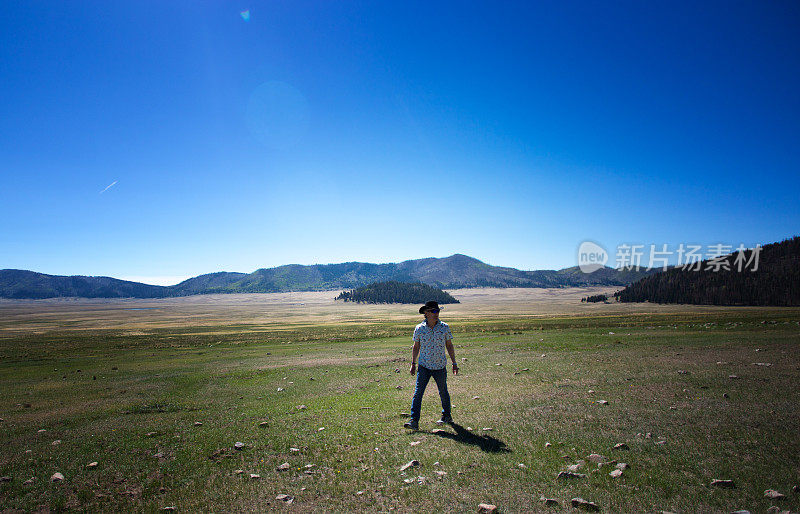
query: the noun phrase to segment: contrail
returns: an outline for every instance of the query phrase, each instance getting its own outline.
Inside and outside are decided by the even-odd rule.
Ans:
[[[113,182],[101,191],[100,192],[99,194],[103,194],[105,192],[109,189],[116,184],[117,184],[118,181],[114,180],[116,181]]]

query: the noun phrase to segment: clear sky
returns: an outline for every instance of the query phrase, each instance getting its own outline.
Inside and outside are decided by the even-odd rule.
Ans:
[[[386,262],[463,253],[492,264],[528,269],[555,269],[576,265],[577,246],[588,238],[613,252],[617,244],[765,244],[800,233],[800,3],[795,1],[709,2],[334,2],[64,1],[0,3],[0,266],[57,274],[103,275],[165,283],[211,271],[247,271],[289,263]]]

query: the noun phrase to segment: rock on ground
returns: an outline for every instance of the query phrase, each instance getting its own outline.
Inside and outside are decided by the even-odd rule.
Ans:
[[[587,476],[586,474],[570,472],[563,471],[558,473],[557,478],[558,479],[575,479],[586,478]]]
[[[572,498],[571,501],[572,506],[575,508],[581,509],[594,512],[599,511],[600,507],[594,503],[578,497],[579,498]]]
[[[713,487],[728,488],[736,488],[735,484],[733,480],[723,479],[715,479],[709,484]]]
[[[421,463],[417,460],[412,460],[402,466],[400,469],[401,472],[405,471],[413,467],[416,467],[421,465]]]
[[[481,503],[478,507],[478,511],[479,513],[488,514],[494,514],[499,512],[497,506],[492,504]]]

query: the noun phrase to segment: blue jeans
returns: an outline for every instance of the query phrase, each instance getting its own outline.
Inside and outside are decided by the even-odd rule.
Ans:
[[[449,416],[451,413],[451,403],[446,381],[448,371],[444,368],[437,370],[432,370],[418,365],[417,372],[416,386],[411,407],[411,420],[414,422],[419,422],[422,399],[426,388],[431,377],[433,377],[436,383],[438,388],[442,406],[442,416]]]

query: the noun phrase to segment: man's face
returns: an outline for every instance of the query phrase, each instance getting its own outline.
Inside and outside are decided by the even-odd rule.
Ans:
[[[426,320],[431,322],[434,323],[438,320],[439,314],[439,309],[429,309],[425,311],[425,316]]]

